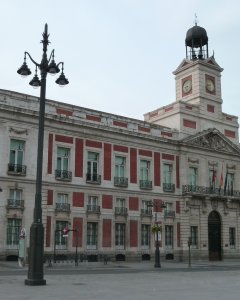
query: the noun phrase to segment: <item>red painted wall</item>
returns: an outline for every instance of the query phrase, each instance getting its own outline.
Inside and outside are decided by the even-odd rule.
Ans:
[[[156,152],[154,152],[154,185],[156,186],[160,186],[161,184],[161,168],[160,153]]]
[[[152,208],[154,212],[162,212],[162,207],[161,206],[163,202],[161,199],[155,199],[153,200],[154,204],[153,208]]]
[[[48,174],[52,174],[52,163],[53,147],[53,134],[49,134],[48,143]]]
[[[73,227],[71,228],[76,229],[77,229],[77,233],[76,231],[74,232],[73,233],[72,246],[75,247],[76,247],[76,243],[78,247],[82,247],[82,243],[83,227],[83,219],[81,218],[76,217],[74,218],[73,219]],[[77,241],[78,243],[75,242]]]
[[[128,153],[128,147],[125,146],[115,145],[113,147],[114,152],[115,151],[121,152]]]
[[[180,165],[179,156],[176,156],[176,188],[180,188]]]
[[[87,140],[86,141],[86,146],[96,148],[102,148],[102,143],[97,141]]]
[[[84,207],[84,193],[80,192],[73,192],[72,205],[75,207]]]
[[[104,180],[111,180],[111,172],[112,156],[112,145],[110,144],[104,143]]]
[[[50,247],[51,245],[51,216],[47,216],[46,225],[46,247]]]
[[[102,247],[111,247],[112,243],[112,220],[110,219],[103,219],[103,234],[102,243]]]
[[[152,157],[152,151],[147,150],[139,149],[139,155],[150,157]]]
[[[138,197],[129,197],[129,210],[134,211],[138,211],[139,209],[139,201]]]
[[[53,190],[48,190],[47,201],[47,205],[53,205]]]
[[[137,247],[138,245],[138,221],[134,220],[130,220],[130,247]]]
[[[67,143],[73,144],[73,137],[60,135],[56,135],[55,137],[55,141]]]
[[[102,208],[105,209],[112,209],[113,205],[112,195],[102,195]]]
[[[180,213],[180,201],[176,201],[176,213]]]
[[[75,143],[75,176],[78,177],[83,177],[83,155],[84,151],[83,140],[78,138],[76,138]]]
[[[130,151],[130,183],[137,183],[137,149],[133,148],[131,148]]]

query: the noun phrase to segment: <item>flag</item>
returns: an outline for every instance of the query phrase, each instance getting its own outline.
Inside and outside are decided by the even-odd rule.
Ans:
[[[223,165],[222,168],[220,179],[220,190],[223,186]]]
[[[212,178],[212,186],[214,186],[216,179],[216,172],[213,167]]]
[[[228,169],[225,176],[224,189],[224,196],[226,193],[226,191],[228,183]]]

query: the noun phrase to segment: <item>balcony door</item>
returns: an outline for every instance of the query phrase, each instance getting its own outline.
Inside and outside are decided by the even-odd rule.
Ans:
[[[208,221],[208,234],[209,254],[209,260],[212,261],[218,261],[222,259],[221,239],[221,221],[219,213],[215,211],[213,211],[209,214]]]

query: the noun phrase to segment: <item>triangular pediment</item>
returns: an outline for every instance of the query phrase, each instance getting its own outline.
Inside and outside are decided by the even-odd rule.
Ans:
[[[192,61],[185,59],[183,59],[183,60],[177,68],[173,73],[175,75],[183,68],[190,66],[192,63]]]
[[[215,56],[213,56],[209,57],[207,60],[206,58],[206,63],[207,63],[214,66],[218,68],[220,72],[223,71],[223,68],[220,67],[216,61],[214,57]]]
[[[230,154],[240,155],[240,148],[223,135],[221,132],[214,128],[210,128],[212,129],[209,129],[188,137],[180,141],[184,144],[186,144],[191,145],[200,148],[206,148],[210,150],[215,151],[222,152]]]

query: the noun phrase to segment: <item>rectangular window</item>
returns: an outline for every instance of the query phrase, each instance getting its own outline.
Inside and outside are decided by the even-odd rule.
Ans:
[[[56,209],[60,211],[70,211],[70,206],[68,196],[69,196],[68,194],[58,193],[57,196],[56,205]]]
[[[191,226],[190,229],[191,233],[190,231],[191,237],[191,245],[193,248],[197,248],[198,246],[198,227],[196,226]]]
[[[165,246],[168,248],[173,248],[173,226],[171,225],[165,225]]]
[[[70,152],[70,149],[68,148],[58,147],[57,150],[57,170],[66,171],[70,170],[69,169]]]
[[[197,174],[198,169],[194,167],[190,167],[189,170],[189,183],[192,187],[196,187],[197,186],[198,176],[198,172]]]
[[[124,249],[125,247],[125,224],[121,223],[116,223],[115,226],[115,245],[116,245],[118,249]]]
[[[115,177],[125,177],[126,160],[126,158],[121,156],[116,156],[115,159]]]
[[[64,228],[68,228],[68,222],[66,221],[56,221],[55,241],[56,245],[56,249],[67,249],[67,240],[68,238],[63,236],[63,230]]]
[[[141,227],[141,244],[144,248],[145,247],[149,248],[150,246],[150,225],[146,224],[142,224]]]
[[[164,183],[169,184],[173,183],[172,182],[172,165],[168,164],[164,164],[164,170],[163,168],[164,176]]]
[[[236,232],[234,227],[230,227],[229,230],[229,244],[231,249],[234,249],[236,246]]]
[[[11,139],[10,146],[10,152],[9,167],[9,171],[19,172],[23,172],[24,157],[25,145],[25,141]]]
[[[7,247],[10,249],[16,249],[18,248],[20,232],[22,223],[22,219],[10,218],[7,221]]]
[[[17,207],[21,207],[23,206],[22,195],[22,190],[18,189],[10,189],[9,197],[8,202],[8,206]]]
[[[140,160],[140,180],[150,180],[150,161],[144,160]]]
[[[98,232],[98,223],[94,222],[88,222],[87,225],[87,249],[97,249]]]
[[[99,154],[94,152],[88,152],[87,163],[87,180],[92,181],[98,181],[99,165]]]

